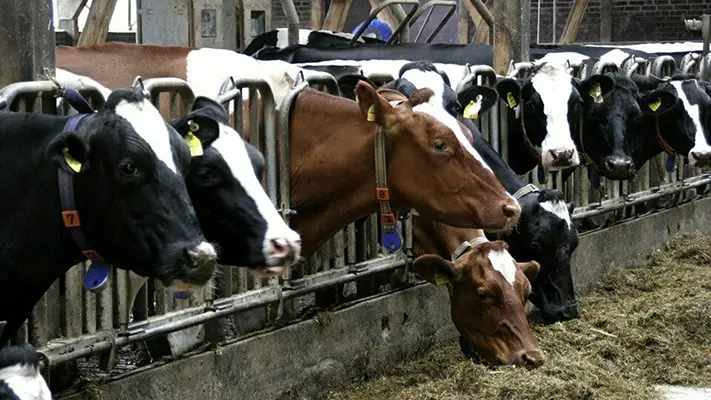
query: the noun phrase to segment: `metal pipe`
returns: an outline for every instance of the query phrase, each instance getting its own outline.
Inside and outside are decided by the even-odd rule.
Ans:
[[[711,39],[711,15],[703,14],[702,17],[702,24],[701,31],[702,29],[703,49],[703,54],[705,55],[709,53],[709,42]]]
[[[404,19],[396,29],[386,43],[391,45],[401,32],[407,27],[409,22],[417,11],[419,7],[419,0],[387,0],[372,9],[367,19],[362,23],[349,42],[348,46],[350,47],[354,46],[357,41],[370,24],[376,17],[378,13],[388,6],[397,4],[400,5],[408,4],[413,6]]]
[[[536,43],[540,43],[540,31],[541,11],[541,0],[537,0],[537,20],[536,39]]]
[[[482,0],[470,0],[477,11],[481,16],[485,22],[489,25],[490,28],[494,26],[495,21],[493,16],[486,6]]]
[[[190,313],[195,314],[182,318],[177,319],[175,314],[160,317],[167,322],[159,325],[148,327],[129,336],[114,338],[111,332],[103,332],[90,338],[82,338],[89,345],[79,348],[76,343],[66,341],[60,345],[55,344],[38,350],[52,366],[68,362],[83,357],[109,350],[114,346],[123,347],[129,344],[147,340],[151,338],[185,329],[240,312],[301,296],[336,285],[347,283],[372,275],[397,269],[406,265],[408,261],[407,257],[401,253],[389,256],[364,262],[357,266],[372,264],[372,266],[350,270],[344,269],[340,271],[334,270],[327,272],[332,278],[320,280],[315,276],[307,277],[313,283],[291,290],[280,290],[275,287],[268,287],[259,291],[258,295],[250,294],[255,300],[241,302],[235,298],[222,299],[215,302],[215,310],[205,312],[201,307],[196,307],[182,310],[177,313],[184,315]]]
[[[556,0],[553,0],[553,6],[552,4],[553,9],[552,24],[552,43],[555,44],[556,42],[557,19],[557,5]]]
[[[294,5],[293,0],[280,0],[281,4],[285,17],[287,21],[288,37],[288,45],[299,44],[299,33],[300,23],[299,18]]]
[[[409,22],[409,26],[412,27],[421,15],[426,11],[429,11],[419,30],[415,38],[414,42],[418,42],[419,39],[426,25],[430,19],[435,7],[440,6],[445,7],[449,7],[449,10],[426,40],[425,43],[430,43],[445,25],[457,9],[457,4],[455,1],[447,0],[431,0],[426,3],[419,9],[417,11]]]

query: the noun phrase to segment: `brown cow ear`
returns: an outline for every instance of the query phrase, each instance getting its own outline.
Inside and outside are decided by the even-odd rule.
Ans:
[[[393,108],[387,100],[376,92],[376,89],[368,83],[363,81],[358,81],[355,88],[356,101],[358,102],[361,112],[367,121],[377,123],[386,126],[394,122],[395,117]]]
[[[449,283],[453,283],[455,279],[455,274],[453,262],[448,261],[441,257],[433,254],[429,254],[418,257],[415,261],[413,265],[417,274],[430,283],[437,285],[443,285]]]
[[[434,94],[433,90],[429,88],[422,88],[415,91],[410,95],[409,100],[411,107],[416,107],[417,105],[427,103]]]
[[[517,262],[516,264],[519,270],[526,276],[529,281],[529,283],[533,283],[537,276],[540,270],[540,264],[535,261],[528,261],[530,262],[521,263]]]

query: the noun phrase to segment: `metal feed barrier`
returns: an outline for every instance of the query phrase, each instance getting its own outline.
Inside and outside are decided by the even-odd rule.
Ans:
[[[110,371],[121,359],[119,348],[143,342],[149,343],[204,328],[204,338],[193,334],[187,344],[176,350],[172,345],[170,353],[182,353],[202,343],[214,343],[293,320],[312,311],[313,305],[326,304],[336,288],[341,294],[334,300],[340,303],[419,282],[407,268],[412,256],[412,220],[407,219],[398,223],[404,239],[402,249],[392,253],[380,246],[378,215],[374,214],[350,224],[336,234],[317,252],[280,279],[255,280],[247,270],[232,268],[217,279],[215,289],[195,294],[188,299],[177,297],[152,279],[145,285],[134,280],[131,273],[115,270],[106,290],[95,293],[85,291],[82,284],[86,266],[75,266],[53,285],[34,309],[29,324],[23,325],[13,342],[29,342],[37,347],[45,364],[51,368],[77,359],[99,355],[99,366]],[[604,217],[609,224],[684,202],[706,193],[711,177],[681,165],[679,158],[671,171],[666,171],[667,156],[663,154],[648,162],[632,182],[607,181],[601,178],[596,188],[592,183],[587,167],[581,167],[564,183],[555,174],[547,175],[544,183],[538,182],[536,174],[528,174],[528,180],[540,187],[564,188],[567,200],[577,203],[573,221]],[[289,139],[289,112],[298,94],[308,87],[319,88],[338,95],[338,86],[331,75],[320,73],[297,76],[293,89],[276,105],[270,85],[259,77],[227,78],[217,99],[224,106],[234,105],[234,127],[241,127],[244,120],[250,123],[249,141],[265,154],[268,194],[287,222],[293,214],[290,202]],[[47,81],[14,84],[0,90],[0,109],[58,113],[56,105],[57,84]],[[179,79],[168,78],[141,80],[139,76],[134,83],[149,93],[154,105],[168,107],[171,118],[181,116],[180,105],[187,111],[195,97],[188,84]],[[495,107],[476,122],[489,142],[506,159],[506,146],[504,108]],[[622,67],[627,74],[635,72],[663,77],[673,74],[677,69],[673,59],[659,56],[656,60],[631,59]],[[469,84],[495,86],[497,77],[489,66],[467,66],[465,78],[457,90],[463,89]],[[583,80],[588,74],[612,69],[608,64],[595,65],[590,72],[583,64],[570,65],[575,76]],[[85,87],[81,91],[97,109],[105,102],[98,88]],[[242,116],[241,91],[258,91],[259,96],[249,96],[249,115]],[[512,64],[511,75],[524,76],[534,67],[529,63]],[[384,84],[394,78],[386,74],[374,74],[367,77]],[[703,74],[704,59],[689,57],[689,62],[701,63],[701,68],[688,70]],[[225,321],[229,321],[237,328],[230,332]],[[260,112],[265,129],[259,130]],[[393,279],[392,272],[403,271]]]

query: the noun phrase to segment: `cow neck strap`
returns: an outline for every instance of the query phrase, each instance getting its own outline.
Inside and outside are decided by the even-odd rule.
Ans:
[[[513,196],[517,201],[526,195],[531,193],[540,192],[539,188],[532,184],[528,184],[516,191],[513,195]]]
[[[93,263],[86,272],[85,283],[88,289],[93,290],[99,290],[104,287],[109,278],[109,270],[110,266],[106,263],[99,253],[90,246],[81,228],[81,220],[76,205],[74,195],[74,174],[63,168],[58,168],[58,181],[61,209],[61,215],[64,225],[69,231],[75,244],[86,258]],[[66,123],[64,127],[64,131],[75,131],[80,121],[89,116],[91,114],[78,114],[71,117]]]
[[[580,116],[579,127],[580,148],[580,152],[583,157],[588,164],[592,166],[595,171],[598,172],[598,168],[595,162],[588,156],[586,151],[584,149],[584,139],[583,135],[584,129],[583,125],[582,116]]]
[[[661,134],[661,131],[659,121],[659,117],[655,116],[656,138],[660,146],[665,153],[670,156],[675,156],[678,154],[666,141]]]
[[[484,236],[479,236],[481,237],[476,237],[468,241],[463,242],[451,255],[451,260],[455,261],[464,254],[468,251],[490,241]]]
[[[382,232],[381,235],[382,245],[390,251],[395,251],[401,248],[401,241],[397,227],[397,219],[391,208],[389,201],[390,195],[387,183],[387,166],[385,146],[385,136],[382,125],[377,125],[375,134],[374,149],[376,180],[376,195],[379,205]]]

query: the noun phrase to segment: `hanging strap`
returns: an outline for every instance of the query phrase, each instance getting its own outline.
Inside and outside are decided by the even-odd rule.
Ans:
[[[528,184],[516,191],[513,195],[513,196],[517,201],[526,195],[531,193],[540,192],[539,188],[532,184]]]
[[[454,261],[456,260],[468,251],[490,241],[484,236],[479,236],[481,237],[476,237],[468,241],[463,242],[451,255],[451,260]]]

